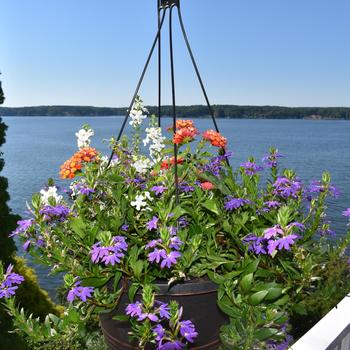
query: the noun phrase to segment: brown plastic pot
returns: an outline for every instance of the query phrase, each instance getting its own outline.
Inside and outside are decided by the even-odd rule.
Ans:
[[[196,280],[174,285],[169,289],[166,281],[155,284],[159,287],[159,291],[156,296],[156,300],[167,302],[174,300],[178,302],[183,308],[183,320],[191,320],[194,324],[199,334],[195,343],[189,345],[188,349],[197,350],[213,350],[218,348],[220,344],[219,335],[220,327],[228,321],[227,316],[221,312],[217,306],[217,285],[206,279],[196,279]],[[120,315],[125,313],[125,309],[129,301],[126,293],[124,293],[121,298],[120,302],[116,309],[109,313],[100,315],[100,324],[105,337],[106,343],[110,350],[140,350],[136,343],[131,343],[127,333],[131,330],[128,322],[113,320],[112,317],[116,315]],[[152,350],[156,347],[151,345],[145,349]],[[140,292],[135,299],[140,300]]]

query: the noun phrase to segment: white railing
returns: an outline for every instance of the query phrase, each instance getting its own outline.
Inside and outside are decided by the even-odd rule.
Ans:
[[[350,295],[348,295],[334,308],[301,338],[289,349],[293,350],[350,350]]]

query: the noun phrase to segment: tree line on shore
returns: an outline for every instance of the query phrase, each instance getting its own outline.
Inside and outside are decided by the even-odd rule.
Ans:
[[[214,105],[213,108],[216,118],[223,118],[282,119],[337,119],[350,120],[350,107],[291,107],[269,106],[249,106],[227,105]],[[123,107],[118,108],[106,107],[80,106],[65,106],[44,106],[22,107],[0,107],[0,116],[97,116],[116,116],[125,115],[127,108]],[[190,106],[177,106],[177,116],[193,118],[200,117],[209,117],[208,107],[203,105],[194,105]],[[162,106],[162,115],[167,116],[172,116],[172,106]],[[157,106],[149,106],[147,107],[151,114],[157,114]]]

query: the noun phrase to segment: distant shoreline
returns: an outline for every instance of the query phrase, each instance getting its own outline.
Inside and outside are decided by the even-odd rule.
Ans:
[[[319,120],[350,120],[350,107],[292,107],[270,106],[249,106],[227,105],[213,105],[213,110],[216,118],[225,119],[296,119]],[[31,106],[29,107],[0,107],[0,116],[9,117],[15,116],[24,117],[30,116],[55,117],[113,117],[126,115],[127,107],[118,108],[106,107],[80,106]],[[176,110],[178,118],[210,118],[207,106],[201,105],[194,105],[192,106],[177,106]],[[167,116],[172,116],[172,106],[162,106],[162,115]],[[148,109],[151,114],[157,114],[158,110],[156,106],[147,106]]]

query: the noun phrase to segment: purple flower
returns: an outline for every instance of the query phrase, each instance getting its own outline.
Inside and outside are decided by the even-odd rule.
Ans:
[[[278,245],[277,249],[280,250],[284,249],[286,250],[290,250],[290,248],[295,242],[295,240],[300,238],[301,237],[295,234],[291,234],[291,235],[286,236],[277,240]]]
[[[73,191],[74,194],[78,192],[79,193],[83,195],[88,196],[91,194],[95,193],[95,191],[94,189],[87,186],[87,184],[81,183],[77,183],[73,185]]]
[[[291,228],[296,227],[302,231],[306,230],[305,229],[305,225],[302,224],[298,222],[292,222],[294,223],[289,223],[291,224],[287,225],[287,229]]]
[[[262,158],[262,160],[265,164],[267,166],[271,168],[273,168],[277,167],[277,165],[278,159],[284,157],[283,155],[278,152],[278,150],[274,150],[274,149],[269,152],[271,153],[267,155]]]
[[[280,204],[281,206],[280,202],[271,200],[272,201],[266,201],[264,204],[264,206],[268,208],[269,209],[275,209],[279,208]]]
[[[180,248],[183,243],[179,238],[180,237],[174,236],[170,238],[170,241],[169,248],[177,250],[180,250]]]
[[[146,249],[155,248],[157,245],[162,243],[162,240],[160,239],[156,239],[158,240],[153,240],[146,245]]]
[[[31,244],[31,240],[27,240],[22,246],[22,247],[24,251],[28,251],[29,248]]]
[[[121,236],[115,236],[112,240],[112,246],[101,246],[101,242],[96,243],[92,246],[92,250],[90,251],[91,259],[94,263],[102,262],[106,265],[111,264],[113,267],[116,263],[120,263],[121,260],[124,256],[124,252],[128,249],[128,245],[125,240],[125,237]]]
[[[247,204],[252,203],[250,202],[252,201],[241,198],[236,198],[228,197],[226,202],[225,203],[224,208],[229,211],[231,211],[239,208]]]
[[[147,318],[152,321],[155,322],[157,322],[159,320],[158,316],[154,315],[156,314],[150,313],[142,313],[138,318],[137,320],[140,321],[142,321],[146,319]]]
[[[27,219],[25,220],[21,220],[17,221],[17,223],[18,227],[8,236],[11,237],[25,233],[31,228],[34,223],[34,220],[32,219]]]
[[[121,230],[125,232],[127,232],[129,229],[129,225],[128,224],[124,224],[121,226]]]
[[[161,305],[160,305],[158,310],[159,312],[159,314],[161,318],[170,319],[170,308],[169,308],[167,303],[161,303]]]
[[[347,208],[346,210],[342,212],[342,215],[346,217],[350,217],[350,208]]]
[[[160,324],[158,324],[152,329],[156,336],[155,340],[158,342],[162,341],[162,339],[163,339],[165,335],[165,331],[164,327]]]
[[[157,228],[157,225],[159,220],[158,217],[154,216],[153,217],[149,222],[148,222],[146,226],[149,231],[154,230],[158,229]]]
[[[322,181],[316,181],[314,179],[306,189],[306,192],[309,193],[321,193],[326,191],[328,187],[329,194],[334,197],[337,198],[340,196],[340,191],[334,185],[330,184],[326,185],[321,182]]]
[[[194,187],[189,185],[185,182],[181,182],[179,186],[179,190],[182,192],[187,193],[195,191],[195,188]]]
[[[259,166],[254,162],[249,161],[242,164],[241,163],[241,167],[243,167],[245,172],[245,174],[250,176],[255,175],[258,171],[262,171],[263,169],[263,167],[261,166]]]
[[[45,220],[49,222],[57,220],[57,221],[62,222],[66,220],[70,212],[70,209],[64,206],[60,205],[56,206],[46,205],[40,210],[40,214],[43,215],[44,219]]]
[[[167,256],[166,251],[163,249],[157,249],[157,247],[154,251],[148,254],[148,260],[151,262],[161,263],[160,262],[161,259],[165,259]]]
[[[151,191],[155,193],[157,196],[163,194],[167,189],[167,187],[160,185],[158,186],[153,186],[151,189]]]
[[[251,234],[244,238],[243,241],[244,243],[249,245],[248,250],[253,252],[254,253],[259,255],[262,254],[264,255],[267,254],[267,240],[262,237],[258,237],[254,235]]]
[[[169,226],[171,227],[168,227],[169,234],[172,236],[176,235],[178,231],[179,230],[175,227],[173,226]]]
[[[125,311],[126,311],[126,314],[132,317],[137,317],[141,316],[142,312],[142,304],[139,302],[134,303],[128,304]]]
[[[264,237],[265,239],[269,239],[278,235],[283,235],[284,232],[280,226],[281,225],[275,225],[274,227],[266,229],[264,232]]]
[[[291,197],[293,198],[297,198],[302,188],[300,181],[296,180],[291,180],[285,177],[278,177],[274,184],[273,185],[274,191],[273,189],[273,194],[281,197],[287,199]]]
[[[217,177],[221,176],[220,175],[220,173],[223,168],[223,163],[225,162],[231,157],[232,153],[233,152],[227,152],[223,155],[220,155],[212,158],[209,162],[202,167],[202,169],[204,172],[208,172],[212,174]]]
[[[180,333],[188,342],[193,343],[195,338],[198,336],[198,333],[196,332],[194,324],[191,321],[187,320],[188,321],[184,321],[180,322]]]
[[[184,228],[188,227],[189,225],[189,223],[187,219],[185,218],[187,217],[181,217],[177,220],[179,227]]]
[[[79,298],[81,301],[86,302],[87,300],[87,298],[91,298],[94,291],[94,288],[92,287],[84,287],[80,286],[80,282],[76,282],[75,286],[70,290],[68,294],[67,299],[69,302],[73,302],[76,298]]]
[[[181,257],[181,253],[176,251],[173,251],[167,254],[166,255],[161,263],[161,268],[166,268],[164,267],[171,268],[171,266],[176,264],[177,263],[177,259]]]
[[[167,342],[163,344],[161,343],[158,344],[157,349],[158,350],[183,350],[185,346],[186,345],[179,341],[175,341],[173,342]]]
[[[7,269],[2,282],[0,285],[0,299],[3,298],[9,298],[14,295],[15,295],[15,291],[18,289],[18,285],[19,285],[24,281],[24,277],[16,273],[12,272],[13,270],[13,266],[14,265],[10,264]]]

